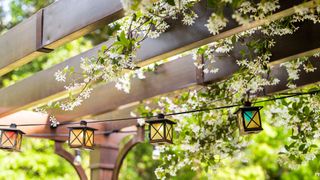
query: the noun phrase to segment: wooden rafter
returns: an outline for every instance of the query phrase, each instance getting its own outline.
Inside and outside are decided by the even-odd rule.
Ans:
[[[25,108],[37,104],[43,100],[48,96],[60,97],[63,93],[63,83],[57,83],[54,79],[53,75],[59,67],[60,69],[66,65],[78,67],[78,56],[77,56],[53,68],[43,71],[12,86],[0,90],[0,99],[3,99],[0,103],[3,108],[0,111],[6,115],[8,111],[10,112]],[[306,26],[302,26],[296,35],[280,37],[276,41],[276,46],[272,51],[274,55],[273,60],[271,64],[276,64],[285,60],[289,60],[288,56],[292,58],[297,55],[305,55],[308,53],[314,52],[320,45],[319,41],[314,41],[314,39],[319,39],[319,33],[316,33],[319,26],[307,23]],[[228,71],[224,70],[212,75],[212,76],[219,77],[222,79],[238,69],[237,65],[233,62],[236,60],[226,56],[219,59],[215,65],[221,69],[226,69],[222,67],[228,67]],[[99,92],[109,92],[116,91],[113,86],[115,85],[111,83],[109,84],[98,87],[96,91],[99,95]],[[181,81],[191,75],[197,73],[193,68],[192,61],[190,58],[190,67],[185,69],[190,69],[190,72],[184,71],[180,72],[188,74],[186,77],[183,73]],[[301,47],[305,50],[309,49],[311,51],[301,52]],[[89,56],[91,51],[89,51],[84,54]],[[184,88],[182,87],[184,86],[172,88],[175,89]],[[205,76],[205,80],[211,76]],[[308,33],[304,33],[306,29]],[[286,41],[282,41],[284,37]],[[154,44],[155,48],[158,44]],[[189,65],[181,65],[183,67]],[[24,92],[20,90],[24,88]],[[303,47],[299,45],[304,44]],[[186,58],[181,58],[182,60]],[[177,73],[180,73],[178,70]]]
[[[114,84],[104,85],[97,88],[90,99],[73,112],[62,112],[56,116],[61,122],[68,121],[91,114],[94,115],[102,114],[106,112],[116,110],[119,106],[143,100],[158,95],[193,86],[197,84],[194,64],[191,56],[187,56],[182,59],[166,63],[159,67],[155,73],[148,73],[145,80],[134,79],[132,82],[133,89],[129,95],[117,90],[114,86]],[[271,77],[279,78],[281,81],[278,85],[266,87],[266,93],[270,94],[287,89],[286,85],[287,73],[285,69],[279,65],[277,65],[272,68]],[[28,133],[40,133],[44,134],[48,133],[59,134],[67,133],[66,125],[55,129],[49,129],[49,122],[47,126],[27,127],[19,127]],[[98,124],[92,124],[93,127],[102,130],[108,130],[124,128],[129,125],[134,125],[136,120],[132,121],[128,121],[114,122]],[[318,70],[312,73],[301,73],[300,80],[296,83],[300,86],[320,82],[320,71]],[[216,82],[234,73],[235,69],[228,69],[229,75],[221,71],[214,75],[208,75],[205,80],[205,82]],[[97,117],[99,119],[118,118],[127,117],[131,109],[125,108],[126,109],[116,111],[110,114]],[[6,118],[13,116],[13,115],[2,118],[1,123],[9,125],[15,118],[16,120],[20,117],[12,118]],[[311,63],[313,63],[316,68],[320,69],[320,63],[318,59],[312,59]],[[53,137],[55,136],[46,138],[61,140],[66,139],[66,137]],[[38,123],[46,123],[47,119],[40,117]],[[231,66],[236,63],[233,61],[223,60]],[[21,118],[22,120],[16,123],[28,123],[25,119]]]
[[[79,65],[81,57],[88,57],[95,56],[101,45],[100,45],[90,50],[83,53],[53,67],[37,73],[33,76],[6,88],[0,90],[0,108],[0,116],[3,116],[50,101],[51,100],[63,97],[67,95],[64,89],[64,84],[56,82],[54,78],[54,74],[58,69],[62,69],[66,66],[74,66],[76,71],[81,72]],[[174,25],[171,31],[165,33],[157,39],[148,39],[142,43],[142,47],[138,52],[138,56],[142,61],[136,62],[141,66],[167,56],[176,54],[188,49],[195,47],[209,41],[201,41],[208,38],[214,40],[216,36],[211,36],[208,32],[204,34],[204,20],[207,19],[210,14],[205,11],[200,18],[202,20],[197,21],[195,25],[190,27],[179,24]],[[319,41],[314,41],[314,39],[319,39],[319,33],[316,33],[320,25],[311,25],[305,22],[305,25],[300,29],[296,35],[282,37],[278,38],[277,42],[278,47],[274,48],[275,60],[281,59],[299,53],[303,53],[306,49],[311,50],[315,48],[319,48]],[[291,44],[306,44],[302,47],[296,46],[291,46]],[[235,32],[231,29],[224,32],[222,34],[228,31]],[[182,33],[184,37],[180,37]],[[111,44],[110,40],[107,44]],[[22,93],[21,89],[25,89]],[[241,29],[246,31],[246,28]],[[200,40],[202,43],[198,44]]]
[[[121,18],[124,14],[120,0],[95,0],[91,1],[83,0],[60,0],[41,10],[26,20],[16,26],[0,37],[0,57],[2,57],[0,64],[0,76],[12,70],[29,62],[34,58],[39,56],[46,52],[74,39],[82,36],[106,24]],[[200,18],[196,21],[199,22],[197,31],[192,32],[198,39],[197,43],[186,44],[184,47],[177,47],[176,50],[181,52],[234,34],[293,14],[294,10],[293,6],[304,2],[301,0],[296,1],[284,0],[280,0],[281,9],[275,14],[262,20],[256,21],[244,26],[238,26],[231,17],[231,11],[227,8],[224,10],[229,21],[230,22],[224,32],[216,36],[210,36],[209,32],[205,29],[204,25],[207,19],[201,17],[210,15],[210,10],[196,10]],[[155,61],[173,54],[169,52],[160,56],[150,58],[149,61]],[[185,30],[193,30],[193,28],[182,28],[176,36],[183,36]],[[306,6],[314,6],[313,0],[303,4]],[[188,37],[182,37],[187,41],[191,39]],[[206,6],[204,0],[201,6]],[[144,47],[148,50],[148,44]]]
[[[41,10],[29,18],[14,27],[0,37],[0,55],[1,59],[0,64],[0,76],[14,69],[27,63],[46,52],[72,40],[80,37],[100,27],[123,17],[123,10],[120,0],[94,0],[94,2],[85,0],[60,0]]]

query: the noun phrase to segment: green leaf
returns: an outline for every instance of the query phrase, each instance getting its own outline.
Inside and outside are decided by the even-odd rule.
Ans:
[[[236,36],[234,34],[231,39],[232,43],[235,44],[236,42]]]
[[[299,146],[299,151],[303,151],[306,145],[307,144],[303,144]]]
[[[291,150],[289,149],[291,148],[287,145],[284,146],[287,151]]]
[[[170,5],[175,6],[175,1],[173,0],[166,0],[164,1]]]
[[[74,72],[74,67],[73,66],[69,68],[69,72],[72,73]]]
[[[310,112],[310,110],[306,105],[303,109],[303,113],[306,115],[308,115]]]
[[[305,148],[303,151],[303,154],[306,154],[307,153],[309,148]]]
[[[107,46],[106,45],[102,45],[101,47],[101,51],[104,52],[107,48]]]
[[[313,144],[309,146],[311,147],[309,148],[315,148],[319,147],[315,144]]]
[[[216,2],[215,1],[217,0],[207,0],[208,9],[209,8],[215,8],[216,6]]]

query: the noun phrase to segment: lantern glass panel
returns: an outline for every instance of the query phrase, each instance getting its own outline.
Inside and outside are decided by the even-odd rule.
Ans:
[[[174,140],[173,139],[173,125],[172,124],[168,124],[167,122],[166,127],[166,139],[170,141]]]
[[[151,129],[150,130],[151,136],[151,140],[159,140],[164,138],[164,124],[162,123],[154,123],[150,124]]]
[[[244,130],[243,120],[242,116],[242,112],[240,110],[237,114],[238,118],[238,125],[239,123],[240,132],[243,132]]]
[[[1,141],[1,146],[4,148],[10,148],[14,147],[16,139],[16,135],[17,135],[15,131],[4,131],[2,132]]]
[[[16,144],[16,148],[14,149],[19,150],[20,150],[22,141],[22,134],[20,133],[17,134]]]
[[[94,132],[93,130],[86,130],[86,137],[85,135],[86,139],[85,146],[90,147],[92,147],[94,144],[94,134],[93,136]]]
[[[245,111],[244,109],[243,113],[243,117],[245,122],[245,127],[249,129],[259,128],[261,127],[259,111],[255,111],[249,110],[251,111]]]
[[[82,146],[83,142],[83,138],[84,138],[83,136],[84,134],[82,129],[72,129],[70,132],[70,145],[73,146]]]

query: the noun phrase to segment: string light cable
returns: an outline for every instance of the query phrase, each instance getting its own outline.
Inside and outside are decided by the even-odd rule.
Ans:
[[[109,131],[99,131],[95,132],[95,135],[109,135],[115,133],[137,133],[137,131],[135,130],[111,130]],[[26,134],[27,137],[69,137],[69,134],[65,133],[61,134],[56,134],[52,133],[42,134],[38,133],[40,134]]]
[[[288,93],[278,94],[273,96],[273,98],[270,98],[253,102],[253,104],[257,104],[259,103],[278,100],[283,99],[300,96],[307,95],[314,95],[320,93],[320,89],[316,90],[307,92]],[[204,108],[186,111],[164,114],[164,116],[173,116],[177,115],[194,113],[201,112],[230,108],[243,106],[243,104],[235,104],[233,105],[223,106],[211,108]],[[85,121],[89,124],[98,123],[102,123],[118,121],[123,121],[139,119],[141,118],[146,119],[156,118],[158,116],[156,115],[152,116],[143,116],[135,117],[115,118],[111,119],[95,120]],[[45,126],[50,124],[44,123],[35,124],[37,123],[29,124],[17,124],[17,126],[25,127],[30,126]],[[58,124],[58,126],[62,126],[78,124],[81,122],[79,121],[74,121],[70,122],[63,122]],[[122,133],[120,132],[126,133],[127,131],[114,130],[112,131],[108,131],[98,132],[107,135],[113,133]],[[9,126],[8,124],[0,124],[0,127],[4,127]],[[39,136],[36,134],[30,134],[30,136]],[[66,134],[61,134],[57,136],[66,136],[64,135]],[[275,97],[279,95],[281,96],[279,97]]]

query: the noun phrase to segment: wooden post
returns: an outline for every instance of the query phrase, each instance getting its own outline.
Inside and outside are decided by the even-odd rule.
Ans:
[[[111,180],[115,162],[116,162],[116,158],[119,152],[118,145],[111,143],[114,142],[120,142],[123,138],[121,134],[114,134],[107,137],[105,139],[106,144],[110,144],[108,145],[100,145],[95,148],[91,153],[90,151],[90,159],[91,179],[94,180]]]
[[[55,141],[55,153],[63,158],[69,162],[74,168],[79,176],[80,179],[82,180],[86,180],[88,179],[82,166],[80,165],[75,165],[73,162],[75,157],[70,153],[64,149],[62,145],[63,145],[64,142],[62,141]]]
[[[96,147],[90,154],[90,158],[91,180],[117,180],[120,169],[123,161],[125,157],[130,150],[134,146],[138,143],[144,141],[144,126],[136,128],[136,127],[133,128],[138,130],[134,133],[116,133],[109,135],[105,137],[105,143]],[[126,136],[134,134],[134,136],[128,143],[127,142],[121,150],[120,148],[121,142]]]

